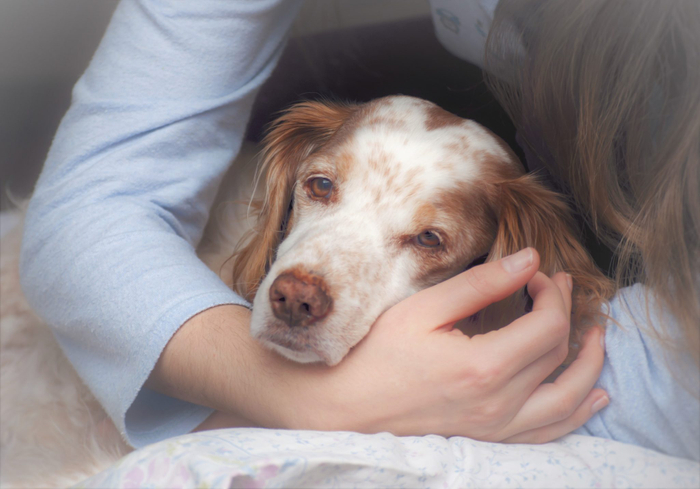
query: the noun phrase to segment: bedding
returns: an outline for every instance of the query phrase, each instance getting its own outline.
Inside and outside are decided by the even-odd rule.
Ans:
[[[320,432],[273,430],[246,428],[212,431],[185,435],[148,446],[130,454],[108,469],[84,481],[76,487],[106,487],[121,488],[144,487],[203,487],[220,488],[307,487],[339,488],[344,487],[419,487],[423,488],[552,487],[640,487],[653,488],[700,487],[700,466],[697,462],[668,456],[648,449],[599,438],[577,435],[569,435],[555,442],[541,445],[506,445],[482,442],[460,437],[444,438],[439,436],[397,437],[387,433],[368,435],[346,432]]]

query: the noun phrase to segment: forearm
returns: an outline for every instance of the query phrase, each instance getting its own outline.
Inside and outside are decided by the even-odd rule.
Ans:
[[[183,324],[167,344],[147,381],[146,386],[161,393],[226,412],[231,415],[250,420],[252,413],[249,407],[251,395],[259,396],[250,386],[268,370],[260,365],[270,354],[248,335],[250,312],[247,308],[237,306],[218,306],[201,312]]]
[[[338,422],[348,422],[336,418],[338,402],[343,400],[334,394],[337,383],[333,378],[334,371],[322,365],[296,364],[265,348],[249,335],[250,311],[241,306],[223,305],[206,310],[187,321],[171,339],[161,355],[146,384],[150,388],[167,395],[218,410],[199,426],[198,430],[238,427],[264,426],[270,428],[299,429],[333,429]]]

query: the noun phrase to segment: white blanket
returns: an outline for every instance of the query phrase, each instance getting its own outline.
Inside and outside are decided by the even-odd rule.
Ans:
[[[76,487],[210,487],[214,488],[305,487],[343,488],[348,487],[466,488],[509,487],[644,487],[649,488],[700,487],[700,463],[668,456],[647,449],[598,438],[570,435],[555,442],[542,445],[506,445],[481,442],[459,437],[447,439],[438,436],[398,437],[385,433],[374,435],[340,432],[319,432],[252,429],[231,429],[192,434],[154,444],[132,453],[107,470],[81,483]]]

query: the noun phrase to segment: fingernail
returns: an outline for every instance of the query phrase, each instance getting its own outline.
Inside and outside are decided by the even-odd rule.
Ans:
[[[607,396],[603,396],[594,403],[591,408],[591,413],[594,414],[609,404],[609,399]]]
[[[501,261],[503,268],[509,273],[516,273],[525,269],[531,265],[533,261],[533,253],[531,248],[527,248],[505,258]]]
[[[567,273],[566,276],[567,284],[569,288],[570,291],[573,291],[573,280],[571,274]]]

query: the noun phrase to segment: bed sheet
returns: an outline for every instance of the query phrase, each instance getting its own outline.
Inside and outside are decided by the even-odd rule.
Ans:
[[[482,442],[460,437],[444,438],[439,436],[397,437],[387,433],[368,435],[346,432],[320,432],[253,429],[247,428],[222,430],[191,434],[157,443],[132,453],[110,468],[81,483],[76,487],[173,487],[250,488],[274,487],[333,488],[358,487],[424,488],[553,487],[644,487],[649,488],[700,487],[700,463],[668,456],[650,450],[605,439],[570,434],[556,442],[540,445],[506,445]]]

